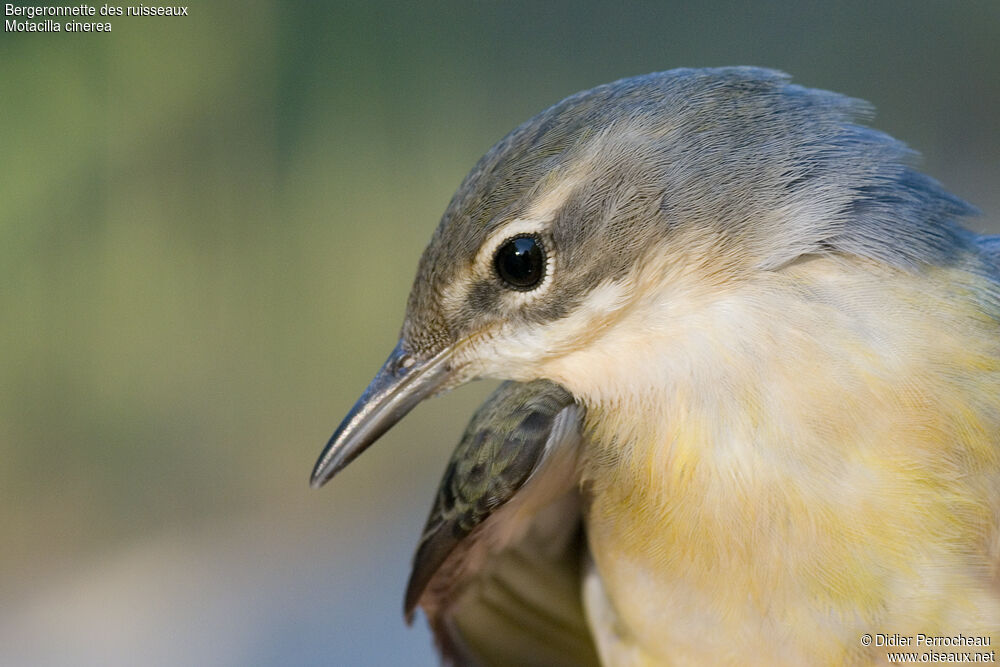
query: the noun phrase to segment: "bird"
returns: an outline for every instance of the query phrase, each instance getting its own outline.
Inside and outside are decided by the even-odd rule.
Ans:
[[[523,641],[527,665],[547,619],[569,618],[562,640],[581,634],[572,656],[606,665],[884,665],[893,650],[986,651],[1000,640],[1000,238],[971,232],[962,221],[978,211],[917,169],[913,150],[870,126],[872,107],[860,100],[795,84],[782,72],[751,67],[670,70],[620,80],[572,95],[517,127],[484,155],[459,185],[419,261],[397,345],[328,442],[312,472],[313,487],[328,481],[421,401],[477,378],[508,380],[477,414],[453,455],[417,552],[406,605],[427,610],[446,663],[518,664],[504,649]],[[541,604],[517,592],[552,585]],[[513,593],[491,607],[491,589]]]

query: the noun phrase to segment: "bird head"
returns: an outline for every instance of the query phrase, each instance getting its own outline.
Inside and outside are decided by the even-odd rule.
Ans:
[[[670,327],[717,297],[808,254],[845,253],[905,267],[942,259],[957,245],[952,218],[970,209],[906,166],[907,149],[894,139],[855,123],[870,111],[862,101],[790,84],[784,74],[752,67],[671,71],[626,79],[571,96],[515,129],[480,160],[457,190],[419,263],[398,345],[330,440],[313,471],[312,485],[322,485],[424,398],[481,376],[524,381],[542,378],[558,382],[584,402],[601,383],[614,383],[620,351],[631,349],[640,360],[645,336],[654,330],[669,338]]]

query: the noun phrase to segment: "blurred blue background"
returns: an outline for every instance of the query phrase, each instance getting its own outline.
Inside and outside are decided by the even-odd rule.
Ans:
[[[877,126],[923,152],[926,171],[985,212],[971,225],[1000,232],[1000,9],[997,0],[860,2],[580,2],[330,3],[219,0],[190,7],[187,18],[114,18],[111,34],[0,34],[0,442],[0,665],[431,665],[435,659],[422,618],[409,630],[401,620],[401,601],[410,557],[444,463],[473,408],[493,386],[480,382],[422,406],[321,492],[308,489],[307,476],[321,447],[395,342],[416,262],[453,190],[478,157],[511,128],[570,93],[625,76],[682,66],[753,64],[785,69],[800,83],[867,99],[878,107]]]

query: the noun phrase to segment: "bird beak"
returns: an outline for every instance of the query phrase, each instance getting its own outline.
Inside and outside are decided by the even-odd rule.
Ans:
[[[319,488],[352,461],[403,417],[422,400],[433,394],[454,376],[450,360],[454,347],[449,347],[423,362],[418,360],[405,350],[401,339],[372,381],[329,440],[315,465],[310,481],[312,488]]]

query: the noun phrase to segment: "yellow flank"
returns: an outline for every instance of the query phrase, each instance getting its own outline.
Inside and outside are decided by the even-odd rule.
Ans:
[[[862,645],[863,634],[990,636],[993,649],[1000,644],[1000,583],[997,578],[1000,513],[1000,324],[977,303],[976,277],[957,269],[932,268],[908,274],[858,259],[809,258],[775,271],[708,281],[704,275],[674,275],[661,264],[629,278],[635,297],[580,347],[547,361],[541,370],[586,403],[588,447],[581,472],[590,499],[586,529],[598,577],[589,577],[584,596],[603,658],[613,664],[881,664],[887,648]]]

